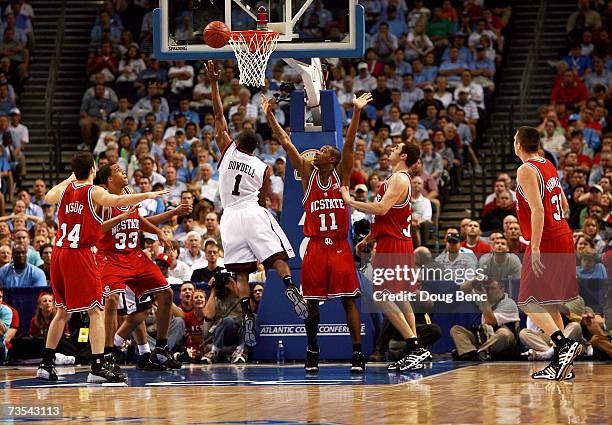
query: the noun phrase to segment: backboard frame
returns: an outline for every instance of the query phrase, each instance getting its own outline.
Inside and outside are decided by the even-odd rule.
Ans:
[[[336,58],[354,58],[363,57],[365,50],[365,9],[355,1],[355,7],[349,8],[349,34],[352,34],[349,42],[333,42],[303,43],[279,42],[276,51],[271,54],[271,58],[284,58],[307,59],[315,57],[323,58],[327,57]],[[168,14],[169,9],[168,2],[173,0],[160,0],[160,7],[153,11],[153,56],[160,60],[176,60],[235,59],[234,53],[229,45],[219,49],[214,49],[204,44],[178,45],[170,45],[169,41]]]

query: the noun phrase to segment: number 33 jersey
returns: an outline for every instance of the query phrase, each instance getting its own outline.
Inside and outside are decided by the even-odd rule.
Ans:
[[[126,254],[130,254],[140,249],[139,237],[140,227],[140,219],[138,210],[135,210],[126,218],[115,224],[111,229],[104,233],[99,241],[96,245],[99,250],[107,253]],[[110,207],[104,207],[102,210],[102,218],[106,221],[125,213],[130,208]]]
[[[530,158],[525,164],[535,170],[538,178],[538,191],[542,200],[544,211],[544,222],[542,236],[542,240],[553,239],[572,232],[563,214],[562,199],[562,192],[563,192],[557,171],[551,162],[543,158]],[[531,211],[523,188],[517,184],[517,213],[522,235],[527,240],[531,240]]]

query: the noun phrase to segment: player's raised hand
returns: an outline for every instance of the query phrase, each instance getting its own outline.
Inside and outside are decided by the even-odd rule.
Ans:
[[[174,211],[176,215],[182,216],[191,214],[193,210],[193,206],[190,204],[186,203],[182,203],[177,207],[176,207]]]
[[[128,218],[129,216],[135,212],[140,208],[140,204],[138,204],[130,206],[128,210],[121,214],[122,219]]]
[[[261,94],[261,98],[262,108],[264,115],[270,113],[268,112],[273,110],[273,106],[275,102],[274,98],[267,99],[265,95]]]
[[[343,186],[340,188],[340,192],[342,196],[342,197],[346,204],[349,204],[351,200],[349,189],[347,186]]]
[[[160,198],[168,194],[169,194],[169,190],[164,189],[159,191],[149,192],[147,194],[147,199],[155,199]]]
[[[215,62],[211,60],[208,60],[207,65],[207,75],[210,81],[215,81],[215,82],[219,80],[220,73],[218,68],[216,66]]]
[[[355,108],[360,110],[364,108],[372,99],[372,93],[368,92],[363,94],[359,97],[360,98],[354,97],[353,102],[353,104]]]

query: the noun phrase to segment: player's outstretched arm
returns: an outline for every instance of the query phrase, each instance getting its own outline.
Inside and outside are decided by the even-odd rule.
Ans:
[[[223,152],[228,144],[232,141],[224,136],[223,132],[229,133],[229,129],[223,111],[223,106],[219,90],[218,80],[219,80],[220,73],[214,61],[210,60],[207,63],[207,75],[211,84],[211,91],[215,123],[215,140],[220,151]]]
[[[128,210],[121,214],[103,222],[102,225],[102,232],[105,233],[109,231],[117,224],[123,220],[128,218],[131,214],[138,210],[138,206],[131,206]]]
[[[405,192],[405,188],[409,183],[408,177],[401,173],[398,173],[393,175],[388,181],[387,189],[383,197],[380,201],[372,202],[362,202],[354,200],[350,197],[348,186],[341,187],[341,193],[344,200],[347,204],[356,209],[363,212],[376,215],[384,215],[395,205],[401,202]]]
[[[193,209],[192,205],[184,203],[173,209],[166,212],[149,217],[147,217],[147,221],[154,225],[158,225],[167,221],[175,216],[179,216],[188,215],[192,213]]]
[[[45,196],[45,202],[49,204],[54,204],[58,203],[62,193],[68,185],[77,180],[73,172],[69,178],[63,181],[49,190]]]
[[[94,186],[91,193],[92,198],[95,203],[104,207],[124,207],[136,204],[147,199],[157,199],[168,193],[167,190],[134,194],[115,195],[98,186]]]
[[[308,161],[304,160],[295,146],[291,141],[290,137],[278,122],[274,114],[275,99],[267,99],[262,93],[261,97],[262,107],[274,135],[276,136],[284,150],[285,150],[293,168],[297,170],[303,176],[303,180],[308,181],[312,170],[312,166]]]
[[[372,99],[372,95],[368,92],[359,97],[353,99],[354,110],[351,122],[347,131],[346,138],[343,147],[341,161],[339,165],[339,175],[341,176],[343,185],[348,185],[353,166],[354,148],[354,144],[360,120],[359,118],[363,109]]]

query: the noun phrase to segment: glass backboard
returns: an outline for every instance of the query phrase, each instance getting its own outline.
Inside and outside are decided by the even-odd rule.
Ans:
[[[202,33],[207,24],[213,21],[224,21],[231,31],[252,30],[256,29],[258,8],[263,5],[268,12],[268,28],[280,34],[276,51],[270,56],[276,58],[359,57],[363,56],[365,47],[365,25],[363,7],[357,4],[357,0],[192,0],[185,1],[175,0],[160,0],[160,7],[154,11],[154,56],[162,60],[171,60],[230,59],[234,58],[234,53],[229,45],[219,49],[212,48],[205,43]]]

